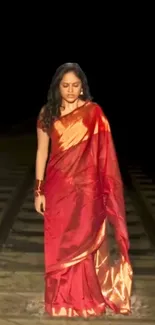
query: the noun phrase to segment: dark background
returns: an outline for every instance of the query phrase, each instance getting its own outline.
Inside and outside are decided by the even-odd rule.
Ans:
[[[2,94],[0,127],[2,133],[8,132],[13,125],[24,122],[27,130],[35,130],[35,124],[38,112],[46,101],[47,92],[53,75],[57,67],[64,62],[78,62],[87,75],[91,93],[95,101],[101,105],[110,122],[117,151],[130,159],[138,160],[146,164],[154,171],[155,132],[154,121],[154,75],[153,64],[154,60],[153,43],[153,21],[151,15],[152,9],[144,7],[116,8],[106,11],[94,6],[92,10],[98,10],[91,15],[87,7],[86,14],[81,10],[78,15],[75,9],[65,15],[61,6],[58,10],[48,7],[46,13],[41,8],[15,7],[4,9],[3,25],[1,36],[1,74]],[[78,3],[74,6],[77,10]]]

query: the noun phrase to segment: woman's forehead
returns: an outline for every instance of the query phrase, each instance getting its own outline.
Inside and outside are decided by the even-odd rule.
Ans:
[[[75,73],[71,71],[66,73],[65,73],[62,79],[63,82],[69,83],[73,82],[71,83],[78,82],[81,80],[75,75]]]

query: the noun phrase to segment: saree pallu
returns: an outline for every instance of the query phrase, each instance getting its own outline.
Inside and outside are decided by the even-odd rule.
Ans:
[[[107,307],[115,313],[130,314],[130,299],[133,274],[128,254],[129,242],[126,220],[123,193],[123,186],[109,124],[99,105],[91,102],[87,102],[67,115],[59,118],[53,122],[51,130],[51,139],[52,149],[46,170],[45,185],[46,209],[44,215],[44,241],[45,263],[45,310],[52,316],[65,316],[69,317],[78,316],[87,317],[100,315],[105,312]],[[117,263],[111,263],[107,227],[108,223],[112,224],[115,234],[115,239],[119,249],[120,258]]]

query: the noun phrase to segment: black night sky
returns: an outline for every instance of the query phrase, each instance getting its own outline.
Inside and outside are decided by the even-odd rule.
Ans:
[[[2,72],[1,78],[3,91],[2,95],[4,103],[1,107],[1,130],[7,130],[8,126],[24,121],[31,118],[36,119],[39,111],[46,101],[46,96],[53,74],[58,66],[65,62],[78,62],[87,75],[91,93],[95,101],[100,104],[109,119],[117,146],[120,151],[131,152],[132,155],[153,164],[154,129],[153,72],[153,50],[151,18],[147,17],[139,16],[132,12],[127,16],[118,19],[118,16],[107,25],[101,21],[99,27],[97,17],[95,14],[96,19],[91,24],[91,18],[86,21],[84,25],[76,24],[75,25],[66,18],[65,23],[61,21],[61,24],[55,24],[42,14],[42,16],[35,15],[27,10],[22,16],[19,15],[17,20],[12,18],[8,28],[3,35],[3,40],[1,40],[2,50],[1,70]],[[146,24],[146,17],[148,20]]]

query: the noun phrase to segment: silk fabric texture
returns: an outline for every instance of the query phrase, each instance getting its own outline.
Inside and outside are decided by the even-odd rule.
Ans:
[[[44,215],[44,242],[45,264],[45,311],[52,316],[83,317],[98,316],[105,312],[107,307],[115,313],[129,314],[131,311],[130,300],[133,274],[128,252],[129,248],[129,240],[126,222],[123,185],[109,123],[101,107],[93,102],[87,101],[83,105],[67,115],[56,118],[53,122],[50,130],[46,130],[43,124],[42,116],[43,112],[38,116],[37,127],[47,131],[51,139],[51,151],[46,170],[45,185],[46,209]],[[109,224],[113,227],[115,240],[119,253],[119,258],[117,262],[111,261],[108,230]]]

